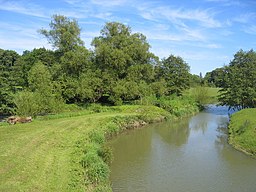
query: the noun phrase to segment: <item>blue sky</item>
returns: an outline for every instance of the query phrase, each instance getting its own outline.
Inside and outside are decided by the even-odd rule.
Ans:
[[[246,50],[255,49],[256,45],[256,0],[149,0],[147,1],[139,0],[34,0],[0,0],[0,48],[14,50],[21,54],[25,50],[31,50],[35,48],[43,47],[51,49],[51,47],[43,36],[39,35],[37,30],[43,28],[48,29],[52,14],[61,14],[71,18],[77,19],[79,26],[82,28],[81,37],[87,48],[91,48],[90,43],[93,38],[100,35],[100,31],[106,22],[117,21],[128,25],[132,28],[132,32],[139,32],[145,35],[151,46],[151,51],[160,58],[168,57],[171,54],[182,57],[190,66],[193,74],[205,73],[214,69],[228,64],[233,59],[233,55],[240,49]]]

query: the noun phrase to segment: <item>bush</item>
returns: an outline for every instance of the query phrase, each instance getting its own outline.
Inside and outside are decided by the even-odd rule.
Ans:
[[[61,111],[64,104],[62,100],[56,98],[52,96],[54,95],[48,95],[50,96],[46,97],[37,92],[22,91],[22,92],[17,93],[14,97],[14,102],[16,106],[15,110],[17,115],[24,116],[31,116],[44,115],[50,113],[56,113]]]
[[[40,111],[40,106],[38,102],[39,96],[40,95],[32,92],[24,91],[16,94],[14,98],[14,102],[16,106],[16,114],[20,115],[21,116],[36,116]]]
[[[203,105],[207,104],[210,100],[209,89],[208,87],[199,86],[195,87],[192,91],[192,97],[194,97],[195,101],[199,103],[199,105]]]

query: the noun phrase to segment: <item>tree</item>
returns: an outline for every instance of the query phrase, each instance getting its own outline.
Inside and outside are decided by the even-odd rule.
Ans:
[[[31,69],[29,72],[28,81],[30,90],[33,92],[37,92],[41,94],[46,97],[52,93],[52,88],[53,90],[52,83],[51,75],[50,73],[46,66],[41,62],[37,62]]]
[[[180,57],[177,57],[173,55],[171,55],[167,58],[163,59],[161,64],[157,68],[157,74],[158,78],[164,78],[167,84],[168,93],[171,94],[182,95],[182,91],[190,86],[190,74],[189,72],[190,68],[186,62]]]
[[[64,16],[60,15],[52,15],[52,20],[49,25],[50,26],[50,30],[43,29],[39,30],[39,33],[45,36],[52,45],[55,48],[61,53],[65,53],[65,52],[74,50],[78,46],[82,46],[83,42],[80,37],[80,33],[81,29],[80,29],[76,20],[72,20]]]
[[[28,77],[29,89],[17,93],[14,98],[14,102],[16,106],[16,113],[20,115],[22,115],[29,116],[27,115],[35,116],[40,114],[41,115],[59,111],[61,106],[62,106],[62,99],[57,95],[59,94],[54,94],[53,88],[53,84],[51,75],[47,67],[41,62],[37,62],[31,69],[28,74]]]
[[[240,50],[234,55],[234,59],[231,61],[229,65],[224,68],[224,76],[223,74],[224,81],[224,85],[220,92],[221,92],[219,99],[222,105],[227,105],[232,108],[235,108],[239,109],[251,107],[256,107],[256,52],[252,50],[245,52],[247,51]]]
[[[53,68],[54,70],[53,66],[58,62],[58,59],[54,51],[48,50],[44,48],[36,48],[31,51],[24,51],[22,55],[17,61],[14,69],[17,76],[20,77],[18,84],[24,89],[28,87],[28,74],[32,67],[38,62],[40,62],[46,66],[50,71],[51,69],[51,73],[54,73]]]
[[[106,71],[112,74],[113,78],[124,79],[128,75],[128,71],[129,67],[136,65],[150,64],[150,63],[157,58],[151,53],[149,51],[150,46],[146,40],[145,36],[139,33],[132,34],[131,29],[123,24],[116,22],[109,22],[105,26],[101,31],[101,36],[97,37],[93,40],[92,44],[95,48],[95,54],[96,64],[101,70]]]
[[[202,79],[201,80],[200,75],[190,74],[190,87],[195,87],[201,85]]]
[[[73,77],[79,77],[80,73],[81,74],[89,69],[93,68],[91,60],[91,54],[85,47],[79,46],[76,49],[76,50],[69,51],[64,53],[60,60],[61,73]]]
[[[8,114],[13,112],[12,109],[14,105],[13,100],[12,102],[13,94],[18,90],[19,86],[17,83],[19,77],[15,75],[15,66],[17,63],[18,58],[19,60],[20,55],[18,55],[15,51],[7,50],[0,49],[0,114]]]
[[[77,97],[78,97],[80,101],[84,101],[95,102],[102,96],[102,93],[103,81],[100,75],[100,71],[98,70],[94,71],[90,70],[87,70],[87,71],[80,75],[79,79],[78,80],[78,86],[76,91],[77,93]]]
[[[225,72],[225,68],[223,67],[221,68],[217,68],[210,72],[207,72],[204,78],[204,82],[205,81],[209,84],[207,85],[218,87],[224,87],[224,83],[223,78]]]
[[[137,98],[138,96],[136,89],[128,94],[127,93],[132,81],[138,88],[138,84],[142,81],[149,83],[153,81],[154,75],[153,64],[156,63],[158,58],[153,55],[149,50],[150,46],[146,40],[145,36],[139,33],[132,33],[131,28],[120,23],[116,22],[111,22],[107,23],[101,31],[101,36],[94,38],[92,44],[95,48],[95,63],[97,68],[101,70],[104,84],[109,85],[108,87],[104,87],[103,94],[109,96],[109,101],[115,103],[121,103],[121,100],[132,99]],[[134,93],[134,95],[130,94]]]

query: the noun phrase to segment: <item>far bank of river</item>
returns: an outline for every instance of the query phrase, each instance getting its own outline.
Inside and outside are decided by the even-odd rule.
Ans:
[[[188,191],[192,192],[217,191],[229,191],[236,192],[246,191],[251,192],[255,191],[256,187],[255,179],[256,175],[256,160],[232,148],[227,142],[228,109],[225,107],[218,107],[211,105],[208,109],[192,117],[175,122],[166,122],[149,125],[147,128],[126,132],[111,140],[108,144],[113,148],[114,160],[111,166],[111,179],[113,191],[174,191],[182,192]]]

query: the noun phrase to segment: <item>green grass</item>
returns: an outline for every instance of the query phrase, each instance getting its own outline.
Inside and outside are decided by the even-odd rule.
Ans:
[[[111,191],[110,184],[108,180],[109,174],[109,169],[108,164],[111,160],[111,150],[103,148],[106,138],[119,133],[124,130],[133,128],[146,122],[149,123],[171,117],[170,113],[160,108],[153,106],[135,106],[105,107],[96,106],[97,109],[83,110],[38,118],[31,123],[25,124],[8,125],[7,123],[1,123],[0,130],[0,191],[79,191]]]
[[[235,147],[235,148],[251,155],[256,156],[256,121],[255,117],[256,113],[256,108],[251,108],[253,109],[245,109],[238,112],[232,115],[230,120],[229,129],[229,143]]]

